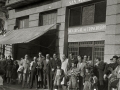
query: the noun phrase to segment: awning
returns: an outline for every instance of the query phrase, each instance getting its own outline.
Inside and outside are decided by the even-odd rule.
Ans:
[[[49,30],[54,26],[57,24],[51,24],[53,25],[48,25],[37,27],[29,28],[18,30],[12,30],[8,31],[5,35],[0,37],[0,44],[12,44],[23,43],[27,43],[39,37],[45,33]]]

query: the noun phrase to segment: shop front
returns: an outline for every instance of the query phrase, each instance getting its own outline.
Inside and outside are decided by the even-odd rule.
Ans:
[[[91,60],[93,60],[97,57],[102,58],[100,59],[104,60],[104,56],[105,42],[105,35],[106,25],[104,24],[100,24],[96,25],[92,25],[83,27],[79,27],[79,29],[75,27],[73,28],[68,28],[68,53],[72,53],[76,56],[79,55],[83,57],[84,55],[89,56]],[[97,28],[98,27],[100,28]]]
[[[48,25],[37,27],[27,29],[11,30],[7,32],[4,36],[0,38],[0,43],[3,44],[8,45],[6,46],[12,45],[12,52],[11,52],[13,56],[12,56],[14,60],[21,60],[19,59],[24,58],[24,55],[27,54],[31,57],[29,58],[33,58],[33,57],[38,55],[38,51],[39,52],[41,51],[45,56],[48,53],[52,55],[54,53],[56,53],[56,39],[57,33],[58,28],[57,28],[59,24],[50,24],[52,25]]]
[[[68,0],[70,1],[66,3],[68,10],[69,14],[68,15],[68,48],[68,54],[73,53],[75,57],[78,55],[82,56],[82,58],[85,54],[90,60],[94,60],[97,57],[102,58],[100,59],[104,60],[105,42],[105,38],[106,24],[106,0],[95,0],[97,1],[91,0],[74,0],[76,1]]]

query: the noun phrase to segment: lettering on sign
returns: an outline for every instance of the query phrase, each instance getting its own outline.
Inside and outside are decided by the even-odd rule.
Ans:
[[[92,1],[90,0],[70,0],[69,3],[69,5],[78,4],[76,3],[81,3],[89,1]]]
[[[104,31],[106,29],[106,25],[96,25],[98,26],[93,26],[85,27],[81,27],[73,28],[69,28],[68,31],[69,34],[80,33],[93,32],[100,31]]]

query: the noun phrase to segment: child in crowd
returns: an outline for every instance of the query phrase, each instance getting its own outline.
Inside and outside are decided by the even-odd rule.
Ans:
[[[72,64],[72,68],[68,71],[69,82],[68,86],[68,90],[77,90],[77,85],[78,81],[77,83],[77,77],[79,73],[79,69],[75,67],[75,62],[70,63]]]
[[[91,75],[90,81],[91,83],[91,90],[98,90],[98,79],[94,74],[93,72]]]
[[[21,63],[17,71],[18,73],[18,83],[22,83],[22,76],[24,68],[22,64]]]
[[[64,76],[64,72],[60,67],[58,64],[57,67],[54,77],[54,84],[55,90],[59,90],[61,87],[61,83]]]

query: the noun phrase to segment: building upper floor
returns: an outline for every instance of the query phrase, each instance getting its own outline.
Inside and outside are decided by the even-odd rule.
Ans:
[[[6,2],[6,6],[10,8],[8,9],[13,9],[22,7],[31,5],[36,4],[47,2],[47,3],[51,2],[60,1],[58,0],[7,0]]]
[[[13,29],[14,26],[18,26],[19,29],[25,28],[29,28],[31,27],[47,25],[57,23],[64,23],[63,28],[65,25],[65,24],[69,26],[67,27],[79,27],[86,26],[103,23],[105,24],[106,20],[106,0],[47,0],[44,2],[43,2],[44,0],[38,0],[40,1],[35,0],[37,3],[32,4],[30,5],[27,3],[25,4],[29,6],[22,7],[22,3],[20,7],[13,8],[10,10],[9,11],[9,15],[8,26],[10,30],[14,30]],[[14,4],[18,2],[23,1],[23,0],[9,0],[9,3],[11,3],[14,1],[14,3],[12,4],[6,4],[6,6],[10,5],[14,7]],[[34,2],[34,0],[24,0],[25,1]]]

